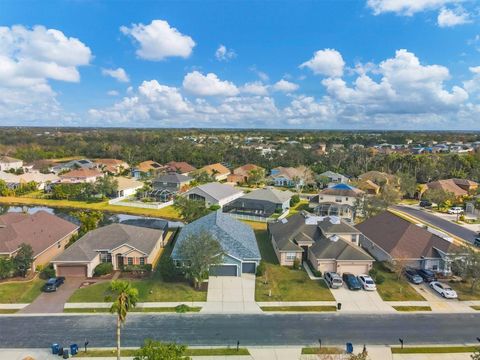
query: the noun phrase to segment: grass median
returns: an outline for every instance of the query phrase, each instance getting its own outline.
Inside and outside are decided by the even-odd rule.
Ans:
[[[204,349],[187,349],[185,353],[186,356],[231,356],[250,355],[248,349],[244,348],[239,348],[238,350],[235,348],[206,348]],[[80,357],[112,357],[116,356],[116,349],[96,349],[94,350],[89,350],[86,352],[80,351],[77,356]],[[122,357],[131,357],[135,356],[137,350],[131,349],[126,349],[121,351]]]
[[[432,311],[431,307],[429,306],[393,306],[393,307],[396,311],[403,312],[408,312],[427,311]]]
[[[404,347],[403,349],[399,347],[392,347],[390,351],[394,354],[437,354],[444,353],[442,354],[455,353],[472,353],[479,348],[478,347],[472,346],[441,346],[437,347]]]
[[[265,306],[260,308],[266,312],[336,312],[337,309],[336,306]]]

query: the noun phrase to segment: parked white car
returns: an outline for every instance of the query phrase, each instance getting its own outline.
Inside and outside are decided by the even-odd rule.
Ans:
[[[447,211],[449,215],[450,214],[462,214],[464,212],[463,208],[459,207],[453,207],[451,208]]]
[[[441,283],[437,281],[432,281],[429,285],[432,289],[441,295],[442,297],[450,299],[455,299],[458,297],[456,292],[449,286],[445,284]]]
[[[361,274],[357,277],[361,284],[364,290],[371,291],[375,291],[376,289],[376,285],[372,278],[370,276]]]

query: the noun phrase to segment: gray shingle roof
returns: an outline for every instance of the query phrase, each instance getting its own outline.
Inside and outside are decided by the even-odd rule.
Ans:
[[[333,241],[329,239],[324,236],[322,236],[317,239],[315,243],[310,249],[313,253],[318,259],[328,259],[345,260],[349,261],[353,260],[357,261],[362,260],[369,261],[373,261],[373,258],[360,248],[351,245],[341,238],[337,237],[337,241]]]
[[[185,226],[181,231],[176,241],[172,254],[172,259],[179,259],[178,250],[182,242],[191,235],[195,235],[202,231],[206,231],[212,235],[220,244],[226,254],[242,260],[261,260],[260,252],[258,247],[253,229],[248,225],[233,218],[230,215],[222,213],[220,210],[209,214]]]
[[[126,244],[146,254],[150,254],[158,241],[162,236],[163,232],[159,230],[122,224],[113,224],[90,231],[78,240],[61,254],[53,260],[54,262],[83,261],[88,262],[94,259],[98,254],[97,250],[111,250]]]
[[[277,189],[268,188],[261,189],[255,190],[249,193],[242,196],[241,198],[245,199],[258,200],[262,200],[271,202],[277,204],[281,204],[290,199],[293,195],[293,193],[289,191],[282,191]]]
[[[336,233],[334,234],[342,233],[351,234],[349,233],[359,234],[361,233],[358,229],[351,225],[334,217],[327,217],[318,222],[318,226],[322,229],[322,232],[327,233]]]
[[[241,191],[237,189],[232,186],[223,184],[217,182],[213,182],[198,186],[188,191],[186,194],[202,192],[210,196],[218,201],[236,194],[240,193]]]
[[[181,174],[175,173],[167,173],[169,174],[161,175],[153,181],[158,182],[163,182],[180,184],[183,183],[193,180],[192,178]]]

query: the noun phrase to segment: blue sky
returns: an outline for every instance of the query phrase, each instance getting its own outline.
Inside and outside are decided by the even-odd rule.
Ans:
[[[480,49],[479,4],[473,0],[235,1],[35,1],[4,1],[0,2],[0,125],[55,125],[143,127],[226,127],[344,129],[463,129],[480,130]]]

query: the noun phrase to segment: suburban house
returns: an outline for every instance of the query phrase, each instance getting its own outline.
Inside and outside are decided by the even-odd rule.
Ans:
[[[167,173],[169,174],[160,175],[159,177],[152,181],[152,191],[149,192],[148,196],[154,198],[159,201],[166,202],[172,200],[175,195],[186,191],[189,185],[193,179],[187,176],[177,173]]]
[[[447,274],[451,274],[451,255],[459,249],[453,244],[453,240],[437,230],[420,226],[412,223],[388,211],[385,211],[373,217],[372,217],[357,225],[356,228],[363,234],[360,240],[361,246],[379,261],[402,261],[412,267],[426,269]]]
[[[51,173],[54,166],[58,164],[53,161],[54,160],[43,159],[39,159],[41,160],[36,160],[32,162],[25,165],[24,164],[24,169],[29,172],[34,172]]]
[[[90,231],[78,240],[61,254],[55,258],[52,262],[58,276],[77,277],[92,277],[96,266],[101,263],[112,263],[114,270],[120,270],[127,265],[137,265],[142,266],[154,263],[159,255],[160,250],[164,245],[164,231],[150,228],[121,224],[116,223]]]
[[[7,156],[3,155],[5,156],[0,156],[0,171],[18,170],[19,169],[23,167],[23,162],[22,160]]]
[[[288,218],[283,219],[277,222],[268,224],[268,233],[275,252],[281,265],[286,266],[292,266],[295,261],[301,262],[306,261],[317,270],[322,272],[329,271],[334,271],[340,274],[347,272],[355,274],[366,274],[372,267],[374,259],[360,247],[359,243],[361,234],[359,230],[337,217],[324,217],[314,216],[305,212],[300,212]]]
[[[369,171],[358,176],[358,179],[360,183],[368,181],[370,181],[377,185],[381,187],[382,185],[387,184],[395,186],[399,186],[399,181],[397,177],[394,175],[389,174],[384,172],[376,171]]]
[[[156,162],[151,160],[147,160],[138,164],[137,166],[133,168],[132,172],[132,176],[137,179],[144,177],[157,176],[164,168],[165,167]]]
[[[325,184],[329,187],[338,184],[343,183],[345,184],[349,182],[349,178],[341,174],[333,172],[334,171],[327,171],[318,175],[319,178],[324,178],[328,180],[327,184]]]
[[[32,214],[20,212],[9,212],[0,216],[0,256],[14,257],[23,243],[30,245],[33,250],[33,257],[32,270],[35,270],[38,265],[43,265],[47,264],[56,256],[63,252],[71,237],[77,233],[79,227],[75,224],[42,210]]]
[[[317,216],[338,216],[345,220],[352,222],[355,218],[355,210],[357,201],[365,196],[365,192],[352,186],[344,183],[339,183],[334,185],[319,192],[320,193],[310,199],[309,206]]]
[[[228,175],[230,175],[230,170],[226,167],[223,165],[219,163],[209,165],[205,166],[198,170],[199,173],[204,172],[211,176],[216,180],[214,181],[220,181],[227,180]]]
[[[11,189],[15,189],[19,187],[21,182],[19,176],[8,172],[2,171],[0,171],[0,180],[4,181],[6,183],[7,187]]]
[[[275,186],[286,187],[291,187],[302,186],[306,184],[312,180],[312,173],[306,166],[300,166],[296,168],[290,167],[278,167],[271,170],[270,178]]]
[[[68,171],[76,169],[91,169],[95,167],[95,163],[87,159],[83,159],[79,160],[73,160],[65,163],[61,163],[52,167],[52,171],[57,174],[59,173]]]
[[[457,197],[466,196],[473,192],[477,190],[479,184],[473,181],[465,179],[458,179],[454,178],[450,179],[441,180],[430,182],[425,185],[423,189],[422,194],[428,190],[439,189],[448,192],[453,193]]]
[[[181,162],[171,161],[166,164],[167,171],[172,172],[176,172],[178,173],[186,176],[198,169],[186,162]]]
[[[191,189],[185,193],[186,197],[191,200],[195,200],[205,202],[205,207],[210,207],[213,205],[217,205],[221,207],[230,202],[240,197],[244,194],[243,191],[237,189],[232,186],[215,182],[213,183],[209,183],[198,186]]]
[[[117,181],[118,184],[116,198],[122,198],[129,197],[136,194],[136,192],[144,186],[144,183],[137,180],[131,178],[121,177],[115,177],[117,178],[113,178]]]
[[[128,164],[125,161],[116,159],[96,159],[94,162],[97,168],[108,174],[116,175],[120,174],[126,170],[130,168]]]
[[[268,187],[267,188],[257,189],[238,198],[223,206],[223,212],[236,215],[243,215],[266,218],[270,217],[275,213],[279,215],[290,209],[290,200],[293,195],[290,191],[283,191]]]
[[[232,183],[238,184],[238,185],[246,183],[251,175],[251,172],[257,170],[264,170],[263,168],[258,166],[254,164],[247,164],[240,167],[234,169],[232,174],[228,175],[227,180],[227,182]]]
[[[212,266],[209,271],[211,276],[241,276],[242,273],[247,273],[256,274],[256,267],[260,264],[261,257],[253,229],[248,225],[225,214],[220,211],[215,211],[183,227],[178,236],[171,256],[173,260],[178,267],[182,266],[184,262],[179,251],[180,246],[185,240],[191,236],[195,237],[198,234],[204,231],[208,233],[219,242],[224,252],[222,262],[218,265]]]
[[[0,172],[0,180],[4,181],[10,189],[16,189],[27,183],[34,182],[36,183],[39,190],[45,189],[46,185],[51,183],[55,183],[61,180],[57,175],[53,174],[45,174],[37,172],[30,172],[19,175],[17,175],[1,171]]]
[[[375,183],[371,180],[362,180],[356,183],[357,187],[369,195],[378,195],[380,192],[381,187]]]
[[[84,182],[93,183],[98,179],[104,176],[104,173],[96,169],[92,168],[81,168],[79,169],[75,169],[63,174],[59,175],[62,183],[86,183]]]

